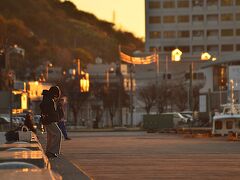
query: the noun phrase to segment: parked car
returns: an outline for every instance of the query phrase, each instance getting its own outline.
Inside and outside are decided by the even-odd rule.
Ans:
[[[173,118],[174,122],[183,123],[187,123],[188,122],[188,118],[184,117],[183,115],[178,112],[169,112],[165,113],[161,113],[164,114],[172,114],[173,116]]]
[[[10,123],[10,118],[2,116],[0,118],[0,124],[6,124]]]
[[[179,113],[184,117],[187,118],[188,123],[189,122],[193,122],[193,118],[192,115]]]

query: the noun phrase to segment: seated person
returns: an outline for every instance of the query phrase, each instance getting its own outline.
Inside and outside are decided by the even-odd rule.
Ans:
[[[35,130],[34,125],[33,116],[29,113],[27,114],[26,114],[25,118],[24,125],[28,127],[29,130],[35,133],[36,133],[36,128]]]

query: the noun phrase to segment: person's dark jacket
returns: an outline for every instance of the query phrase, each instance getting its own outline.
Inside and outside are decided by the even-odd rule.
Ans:
[[[53,122],[57,122],[61,119],[59,119],[59,114],[57,110],[58,109],[55,109],[54,105],[53,96],[49,91],[45,90],[44,90],[42,94],[43,95],[43,99],[40,105],[41,113],[43,117],[44,115],[44,122],[41,122],[45,125],[51,124]]]

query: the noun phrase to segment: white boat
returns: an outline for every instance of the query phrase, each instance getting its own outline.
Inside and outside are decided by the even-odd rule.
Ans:
[[[234,103],[233,86],[233,82],[232,80],[230,81],[231,85],[231,98],[230,96],[231,101],[230,103],[222,105],[223,107],[223,112],[215,115],[213,118],[212,134],[223,135],[221,136],[227,135],[230,133],[235,133],[239,134],[240,132],[240,104],[236,104]]]

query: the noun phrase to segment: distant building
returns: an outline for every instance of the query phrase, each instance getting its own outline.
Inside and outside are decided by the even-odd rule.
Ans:
[[[89,74],[90,78],[90,90],[94,85],[96,90],[96,86],[100,88],[119,88],[120,82],[118,74],[118,69],[116,64],[115,63],[107,64],[98,63],[96,64],[90,64],[88,65],[86,70]],[[125,91],[129,94],[131,85],[129,68],[126,64],[121,64],[120,69],[122,76],[122,87],[123,85]],[[129,111],[128,107],[122,107],[122,119],[123,125],[129,125],[130,121],[129,117],[130,119]],[[96,97],[91,97],[91,104],[84,107],[89,107],[98,105],[100,109],[103,109],[103,102]],[[101,126],[108,126],[110,121],[109,112],[105,111],[102,118]],[[119,110],[115,113],[114,120],[114,126],[119,125]],[[95,116],[95,115],[93,111],[92,112],[89,118],[94,120]],[[133,91],[135,88],[135,80],[133,77]],[[90,112],[86,110],[85,110],[84,112]],[[119,98],[117,97],[111,97],[114,98]]]
[[[224,55],[228,55],[235,54],[240,52],[240,1],[238,0],[161,0],[145,0],[145,14],[146,32],[145,39],[146,37],[145,52],[152,52],[156,47],[160,53],[168,53],[177,47],[182,51],[185,56],[199,55],[203,52],[208,52],[219,59]]]
[[[30,109],[34,111],[36,114],[40,114],[40,110],[39,105],[42,99],[42,91],[45,90],[49,90],[52,85],[53,84],[39,82],[37,81],[31,81],[27,83],[27,89],[28,95],[30,102]]]
[[[39,79],[40,81],[45,82],[50,82],[59,81],[63,76],[63,72],[61,67],[56,67],[51,65],[53,64],[48,65],[50,64],[46,64],[44,65],[40,65],[36,70],[36,75]]]

